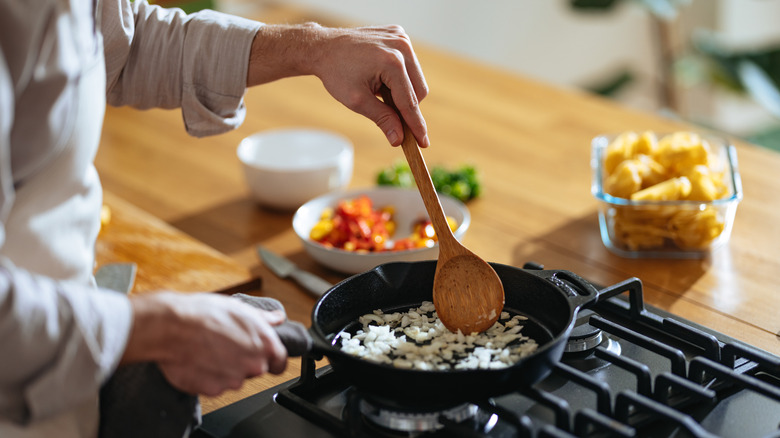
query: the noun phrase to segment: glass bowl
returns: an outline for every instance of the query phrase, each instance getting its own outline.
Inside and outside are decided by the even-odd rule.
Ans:
[[[735,147],[724,138],[707,134],[683,133],[690,135],[698,135],[709,148],[707,167],[719,176],[719,188],[723,193],[716,199],[707,201],[693,200],[641,200],[615,196],[607,192],[616,192],[614,180],[608,181],[609,175],[607,161],[612,161],[610,172],[616,172],[614,157],[607,158],[609,147],[620,135],[603,135],[593,138],[591,156],[592,178],[591,192],[599,202],[599,222],[602,241],[609,250],[618,255],[630,258],[702,258],[728,242],[732,229],[737,207],[742,198],[742,190]],[[650,134],[660,140],[669,134]],[[670,157],[672,167],[677,162]]]

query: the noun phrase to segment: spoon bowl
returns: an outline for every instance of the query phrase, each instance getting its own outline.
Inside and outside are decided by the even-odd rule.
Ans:
[[[464,246],[454,236],[448,223],[421,152],[411,131],[393,102],[390,90],[383,86],[381,92],[384,102],[390,106],[398,113],[404,128],[404,135],[402,147],[439,241],[439,252],[433,287],[433,301],[438,317],[450,331],[468,334],[481,332],[491,327],[499,317],[504,305],[504,288],[499,276],[489,264]]]

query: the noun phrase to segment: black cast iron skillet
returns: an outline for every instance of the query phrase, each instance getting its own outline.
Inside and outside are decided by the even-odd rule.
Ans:
[[[320,298],[312,313],[312,353],[327,356],[334,370],[367,395],[407,405],[428,406],[439,403],[449,404],[482,399],[507,393],[537,382],[546,377],[562,356],[566,340],[573,327],[578,310],[607,296],[575,274],[561,270],[528,270],[500,264],[491,264],[503,282],[506,298],[505,311],[529,317],[521,333],[536,340],[540,347],[535,352],[507,368],[490,370],[423,371],[396,368],[390,365],[375,363],[341,352],[336,335],[345,329],[354,328],[360,316],[381,308],[384,312],[405,311],[431,299],[436,261],[390,263],[351,277],[336,285]],[[611,291],[611,296],[620,291]]]

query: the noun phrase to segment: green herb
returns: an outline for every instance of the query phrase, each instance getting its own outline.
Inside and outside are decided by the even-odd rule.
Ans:
[[[453,170],[449,170],[443,166],[435,166],[431,168],[431,178],[435,188],[438,192],[450,195],[464,202],[479,196],[481,192],[481,185],[475,168],[470,165],[464,165]],[[380,171],[377,177],[377,184],[402,187],[415,187],[415,182],[407,162],[400,161]]]

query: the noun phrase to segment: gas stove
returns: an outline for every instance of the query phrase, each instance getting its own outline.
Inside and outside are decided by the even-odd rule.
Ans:
[[[196,437],[434,437],[607,437],[780,437],[780,358],[722,334],[643,303],[641,281],[634,278],[621,283],[626,293],[599,302],[579,314],[562,359],[542,381],[497,397],[450,406],[411,406],[364,395],[349,384],[349,377],[337,373],[328,366],[315,369],[315,357],[303,358],[301,377],[267,390],[205,415]]]

